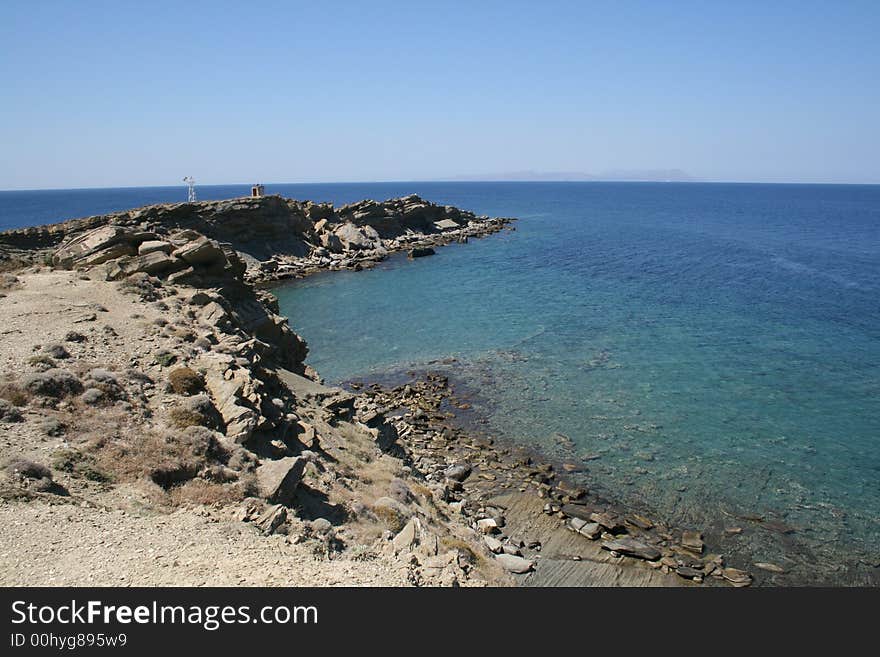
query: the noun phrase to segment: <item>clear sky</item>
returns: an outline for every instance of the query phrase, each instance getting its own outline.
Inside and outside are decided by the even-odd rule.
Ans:
[[[177,184],[188,174],[201,184],[439,179],[460,175],[530,170],[590,172],[678,168],[705,180],[880,182],[880,2],[745,2],[621,2],[489,1],[229,2],[56,2],[1,0],[0,11],[0,189],[123,186]]]

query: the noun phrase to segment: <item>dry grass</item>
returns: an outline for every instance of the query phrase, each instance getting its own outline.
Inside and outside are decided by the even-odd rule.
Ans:
[[[205,417],[196,411],[178,406],[175,406],[169,412],[169,416],[173,426],[179,429],[184,429],[193,426],[203,426],[205,421]]]
[[[0,290],[5,291],[9,291],[20,288],[21,284],[19,280],[15,275],[7,273],[0,273]]]
[[[55,367],[55,360],[47,354],[38,354],[28,358],[27,363],[33,367],[39,367],[47,369]]]
[[[485,561],[484,557],[473,549],[469,543],[454,536],[444,536],[440,538],[441,545],[448,551],[455,550],[473,565],[478,566],[483,565]]]
[[[18,476],[31,479],[52,479],[52,474],[50,469],[43,465],[27,459],[18,458],[9,462],[6,467],[6,471],[9,476]]]
[[[14,405],[20,407],[26,406],[31,398],[31,394],[14,382],[5,382],[0,385],[0,398],[5,399]]]
[[[93,457],[75,449],[60,449],[53,453],[52,458],[52,466],[57,470],[65,472],[99,483],[109,483],[113,481],[113,476],[101,470],[95,465]]]
[[[193,479],[173,488],[168,491],[168,496],[173,506],[202,505],[221,507],[241,502],[254,494],[255,484],[253,476],[247,476],[234,483],[218,483],[199,478]]]
[[[406,523],[405,518],[398,512],[392,508],[383,506],[372,508],[372,512],[383,525],[392,532],[397,533],[402,530]]]

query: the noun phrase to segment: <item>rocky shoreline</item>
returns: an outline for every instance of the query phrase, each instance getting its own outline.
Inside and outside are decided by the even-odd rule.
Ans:
[[[392,253],[407,250],[412,258],[432,255],[434,247],[509,229],[511,219],[485,217],[411,196],[382,202],[366,201],[341,207],[272,197],[155,206],[0,234],[0,268],[4,269],[0,305],[10,337],[3,358],[0,419],[10,438],[3,445],[6,469],[0,508],[15,514],[26,501],[65,501],[130,510],[132,499],[149,508],[176,509],[198,504],[211,519],[246,523],[263,535],[281,537],[292,558],[304,547],[328,560],[386,559],[408,584],[465,585],[516,583],[538,585],[673,585],[706,583],[748,586],[753,577],[708,551],[699,532],[674,530],[572,486],[552,466],[527,453],[466,432],[451,422],[451,409],[463,407],[445,377],[435,373],[399,386],[372,385],[349,391],[324,386],[306,362],[307,346],[278,313],[277,301],[262,286],[323,271],[369,268]],[[50,301],[67,309],[56,314],[44,306]]]
[[[393,422],[412,466],[425,477],[436,497],[446,501],[454,511],[461,514],[508,571],[522,575],[522,585],[636,585],[727,584],[736,587],[749,586],[753,580],[751,573],[727,565],[722,555],[711,552],[700,532],[676,529],[623,508],[591,491],[572,485],[565,476],[535,452],[465,431],[455,420],[457,409],[468,410],[469,402],[458,398],[446,375],[436,372],[412,372],[413,379],[396,386],[355,382],[349,384],[359,395],[355,413],[364,423],[381,414]],[[565,553],[548,555],[548,542],[552,542],[556,552],[562,547]],[[559,582],[553,574],[566,569],[572,570]],[[543,514],[545,522],[535,523],[537,513]]]
[[[263,286],[279,281],[306,276],[320,271],[369,268],[396,252],[407,251],[413,257],[432,255],[434,247],[488,235],[511,226],[512,219],[482,216],[450,206],[437,205],[412,195],[382,202],[367,200],[335,208],[332,204],[307,202],[275,196],[157,205],[0,233],[0,268],[52,259],[55,251],[64,243],[66,251],[55,259],[55,265],[83,267],[124,260],[131,271],[174,274],[173,282],[192,272],[181,273],[172,260],[163,258],[148,245],[141,254],[135,237],[169,229],[188,230],[235,250],[243,266],[244,281]],[[135,241],[103,237],[109,230],[128,231]],[[101,240],[109,240],[115,248],[108,251]],[[87,244],[74,239],[89,233]],[[95,233],[101,227],[105,233]]]

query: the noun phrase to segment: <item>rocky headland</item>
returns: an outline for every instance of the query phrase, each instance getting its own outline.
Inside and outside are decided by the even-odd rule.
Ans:
[[[451,421],[460,402],[445,376],[430,373],[399,386],[361,385],[347,390],[325,386],[306,362],[307,346],[280,315],[267,283],[327,270],[367,268],[399,250],[416,257],[434,254],[434,247],[511,228],[509,219],[496,219],[426,202],[416,196],[335,207],[273,196],[153,206],[0,234],[0,421],[4,474],[0,488],[0,521],[4,525],[0,579],[3,584],[155,584],[588,585],[675,585],[705,583],[748,585],[752,577],[707,549],[699,532],[675,530],[570,486],[554,467],[533,455],[463,431]]]

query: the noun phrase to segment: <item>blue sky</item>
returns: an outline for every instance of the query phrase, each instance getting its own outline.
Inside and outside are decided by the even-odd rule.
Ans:
[[[679,168],[702,180],[880,182],[880,2],[478,2],[187,2],[52,2],[5,0],[0,5],[0,189],[177,184],[187,174],[202,184],[435,179],[522,170],[602,172],[612,170]]]

